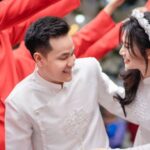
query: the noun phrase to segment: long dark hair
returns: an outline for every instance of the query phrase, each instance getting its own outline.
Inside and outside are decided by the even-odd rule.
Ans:
[[[135,44],[139,50],[139,51],[141,55],[144,59],[146,67],[145,72],[146,74],[148,67],[148,59],[146,50],[150,48],[150,41],[148,35],[149,34],[146,34],[144,29],[140,26],[137,19],[131,16],[127,21],[123,23],[122,27],[120,29],[120,40],[125,32],[125,42],[129,43],[129,53],[134,55],[136,58],[136,54],[133,45]],[[139,84],[141,80],[141,72],[137,69],[131,69],[121,73],[120,75],[123,80],[123,84],[125,89],[125,97],[123,98],[119,95],[115,95],[114,98],[116,98],[118,100],[122,107],[124,112],[125,117],[126,116],[125,105],[128,105],[134,101],[138,88]],[[144,14],[144,18],[150,23],[150,14],[149,12],[145,12]]]

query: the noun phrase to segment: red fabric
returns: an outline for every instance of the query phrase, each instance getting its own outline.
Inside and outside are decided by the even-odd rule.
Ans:
[[[119,30],[122,23],[118,23],[115,27],[108,32],[107,33],[107,34],[97,41],[91,46],[86,50],[87,51],[78,57],[94,57],[98,59],[102,58],[107,53],[112,50],[119,45]]]
[[[4,13],[7,13],[8,16],[4,15],[1,14],[2,11],[0,9],[0,14],[2,18],[1,21],[2,23],[0,27],[1,30],[0,35],[0,66],[1,70],[0,83],[0,150],[4,150],[5,149],[4,140],[4,113],[5,109],[4,102],[5,99],[13,88],[21,79],[18,75],[19,70],[17,70],[18,68],[17,64],[19,64],[16,59],[17,55],[16,54],[14,58],[14,53],[12,49],[12,45],[14,45],[23,40],[23,37],[26,30],[29,25],[33,20],[31,19],[37,19],[38,16],[35,15],[35,16],[25,22],[18,24],[15,23],[23,20],[17,17],[12,17],[10,16],[16,14],[18,17],[18,13],[25,19],[27,18],[27,14],[29,18],[30,16],[31,10],[33,10],[35,14],[35,10],[38,11],[42,8],[46,7],[53,2],[57,2],[57,0],[36,0],[34,4],[30,4],[32,5],[30,6],[26,4],[32,1],[30,0],[22,1],[19,0],[15,2],[13,1],[13,3],[15,3],[14,11],[11,15],[4,10]],[[63,15],[64,15],[79,5],[79,0],[72,0],[72,2],[67,4],[66,2],[69,1],[67,0],[62,0],[66,3],[61,3],[63,2],[58,2],[58,6],[56,5],[51,7],[51,10],[45,9],[45,15],[40,13],[39,12],[39,17],[41,17],[49,14],[50,15],[54,15],[63,17]],[[11,28],[7,29],[4,30],[6,24],[7,27],[11,25],[16,25]],[[12,7],[13,9],[13,6],[11,6],[6,9],[8,12],[8,8],[11,10]],[[23,60],[22,64],[24,63],[24,59],[22,59],[24,57],[19,57]],[[31,60],[29,55],[27,60]],[[29,10],[30,13],[29,13],[25,10]],[[7,0],[6,0],[3,2],[7,2]],[[40,7],[37,4],[39,3]],[[10,2],[12,0],[8,0]],[[60,7],[61,5],[64,7]],[[20,53],[23,54],[23,52]],[[43,10],[42,13],[44,12]],[[29,64],[28,62],[27,65]],[[30,65],[31,67],[31,62]],[[27,71],[28,73],[28,68]]]
[[[16,68],[17,75],[19,80],[20,81],[26,77],[28,75],[33,72],[33,71],[35,67],[35,63],[33,59],[32,58],[32,57],[29,52],[25,47],[24,42],[22,42],[20,46],[17,50],[14,50],[14,56]]]
[[[138,126],[129,122],[128,123],[128,129],[130,133],[130,138],[133,143],[134,143],[134,142],[136,135],[138,127]]]
[[[73,36],[73,40],[75,44],[75,53],[76,57],[80,57],[83,53],[85,53],[90,46],[96,41],[99,39],[100,39],[111,29],[115,26],[115,24],[111,17],[103,10],[89,23],[84,27],[76,34]]]
[[[18,76],[16,74],[16,70],[13,56],[12,47],[10,39],[8,32],[6,32],[5,30],[0,32],[0,66],[1,71],[0,80],[0,149],[3,150],[4,150],[4,116],[4,101],[6,97],[10,92],[14,86],[15,85],[18,83]]]
[[[56,3],[57,2],[61,0],[4,0],[0,2],[0,30],[5,29],[12,26],[13,25],[22,21],[30,16],[31,16],[41,10],[47,7],[52,4]]]
[[[147,9],[150,10],[150,0],[148,0],[145,6],[146,6]]]

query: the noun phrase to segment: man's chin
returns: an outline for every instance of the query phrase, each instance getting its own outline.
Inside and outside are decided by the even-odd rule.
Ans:
[[[71,76],[67,78],[66,77],[65,82],[70,82],[72,80],[72,76]]]

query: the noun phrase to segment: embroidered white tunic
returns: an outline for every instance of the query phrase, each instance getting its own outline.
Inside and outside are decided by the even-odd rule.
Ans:
[[[101,69],[98,62],[93,58],[85,58],[76,60],[75,65],[73,69],[73,78],[71,82],[64,83],[63,87],[57,84],[51,83],[47,81],[40,77],[36,71],[30,75],[16,86],[15,88],[9,96],[6,101],[6,118],[5,122],[6,132],[6,150],[90,150],[97,147],[104,147],[108,148],[109,144],[101,114],[100,114],[98,102],[99,102],[99,95],[104,94],[100,89],[101,84],[99,81]],[[122,92],[122,89],[119,90]]]
[[[100,101],[101,105],[111,112],[129,121],[139,125],[138,131],[136,137],[134,145],[134,147],[125,149],[126,150],[150,150],[150,77],[145,79],[141,81],[138,89],[136,97],[133,103],[127,106],[126,107],[127,117],[125,118],[121,107],[119,103],[115,100],[113,98],[114,93],[116,92],[118,87],[111,81],[107,75],[101,72],[99,72],[100,76],[102,76],[98,79],[100,79],[99,83],[101,83],[101,85],[99,91],[104,94],[100,94]],[[123,93],[122,98],[124,95]]]

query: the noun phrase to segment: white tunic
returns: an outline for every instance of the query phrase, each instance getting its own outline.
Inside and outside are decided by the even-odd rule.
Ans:
[[[113,113],[129,121],[139,125],[139,126],[135,141],[134,146],[133,148],[128,148],[125,150],[150,150],[150,78],[147,78],[141,81],[138,89],[136,97],[133,103],[126,106],[127,117],[125,118],[123,112],[123,111],[120,105],[117,101],[113,99],[113,96],[115,92],[118,87],[109,79],[107,75],[101,72],[99,72],[100,76],[100,83],[103,85],[98,87],[100,87],[100,92],[104,93],[102,94],[100,94],[100,101],[101,105],[111,112],[112,113]],[[121,95],[124,96],[124,95],[125,94]],[[143,146],[138,146],[141,145]]]
[[[5,122],[6,130],[6,150],[90,150],[97,147],[107,147],[108,149],[109,144],[101,114],[100,114],[98,102],[99,94],[103,94],[100,89],[101,84],[98,83],[100,77],[99,72],[101,69],[98,62],[94,58],[76,59],[75,65],[73,69],[73,78],[71,82],[64,83],[63,88],[60,85],[49,82],[40,77],[36,71],[30,75],[16,86],[9,96],[6,101],[6,118]]]

